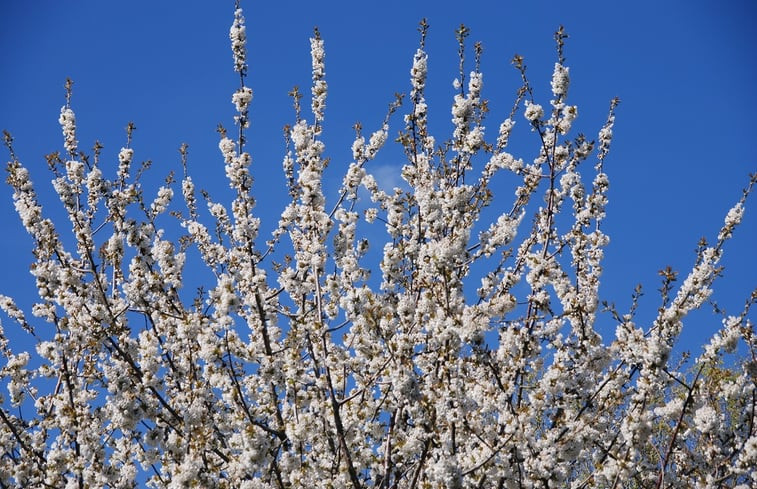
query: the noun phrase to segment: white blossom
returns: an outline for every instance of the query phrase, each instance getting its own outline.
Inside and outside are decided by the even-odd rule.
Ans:
[[[718,417],[716,412],[710,405],[705,405],[696,410],[694,417],[694,424],[699,431],[703,433],[709,433],[718,424]]]
[[[237,72],[243,73],[247,70],[246,57],[246,31],[245,20],[243,14],[242,9],[237,9],[234,14],[234,22],[230,30],[229,35],[231,42],[231,46],[234,59],[234,70]]]
[[[120,178],[124,178],[128,177],[129,173],[129,169],[133,158],[134,150],[130,148],[121,148],[118,156],[119,164],[118,170],[118,174]]]
[[[77,151],[78,142],[76,139],[76,126],[75,115],[72,109],[66,106],[62,106],[59,121],[62,128],[64,139],[64,147],[69,154],[74,155]]]
[[[730,209],[725,218],[725,223],[718,236],[719,241],[720,240],[731,238],[733,230],[742,220],[744,212],[743,203],[739,202]]]
[[[427,64],[428,62],[428,56],[420,47],[416,52],[413,59],[413,65],[411,69],[411,83],[414,90],[422,90],[425,84],[428,68]]]
[[[253,95],[252,90],[248,87],[242,87],[235,92],[232,96],[232,102],[235,106],[237,111],[241,114],[247,112],[250,103]]]
[[[552,92],[555,97],[565,97],[567,94],[569,83],[569,68],[564,66],[559,63],[555,63],[551,84]]]
[[[544,111],[542,106],[538,104],[535,104],[527,100],[526,100],[525,104],[526,108],[524,116],[529,121],[533,123],[538,122],[544,115]]]

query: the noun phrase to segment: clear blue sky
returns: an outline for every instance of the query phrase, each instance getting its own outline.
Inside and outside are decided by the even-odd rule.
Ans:
[[[280,164],[284,149],[281,128],[293,118],[288,91],[295,84],[309,94],[309,39],[316,24],[325,40],[329,93],[325,134],[334,182],[349,162],[353,122],[360,120],[368,132],[378,127],[394,92],[409,92],[409,70],[417,43],[417,21],[426,16],[431,26],[427,49],[430,54],[429,105],[435,126],[448,129],[453,80],[457,69],[455,29],[461,22],[473,29],[469,40],[483,42],[484,96],[491,101],[490,135],[509,109],[520,79],[509,62],[514,52],[524,56],[539,98],[548,104],[550,76],[555,57],[552,33],[562,23],[570,36],[565,50],[573,79],[568,100],[580,107],[575,127],[593,137],[604,119],[610,98],[622,98],[607,170],[611,178],[610,203],[605,228],[612,240],[607,252],[604,293],[624,309],[635,283],[645,283],[645,309],[653,312],[659,303],[657,270],[669,265],[685,274],[693,262],[696,243],[703,234],[713,240],[727,210],[738,198],[749,172],[756,172],[755,131],[757,63],[757,5],[752,1],[494,1],[362,1],[270,2],[243,1],[248,28],[249,84],[253,89],[251,146],[261,215],[275,220],[284,190]],[[215,127],[220,122],[232,127],[230,96],[237,84],[228,41],[233,1],[142,1],[13,2],[6,0],[0,6],[0,127],[13,133],[18,157],[27,165],[48,209],[56,210],[43,155],[63,148],[58,116],[64,101],[63,81],[69,76],[75,81],[73,101],[81,148],[90,148],[96,138],[105,145],[103,155],[113,171],[127,121],[135,122],[135,160],[152,159],[155,181],[180,167],[177,149],[183,141],[190,145],[189,172],[213,194],[225,186]],[[725,276],[716,287],[721,304],[736,313],[757,282],[757,199],[750,200],[744,223],[726,249]],[[34,285],[28,270],[31,242],[14,213],[8,187],[0,187],[1,256],[0,293],[17,296],[24,305],[33,301]],[[685,347],[696,349],[717,327],[711,315],[684,329]],[[518,146],[534,152],[536,142],[522,139]],[[403,162],[384,160],[379,164],[399,168]],[[512,189],[506,188],[503,202],[509,202]],[[401,126],[395,118],[392,134]]]

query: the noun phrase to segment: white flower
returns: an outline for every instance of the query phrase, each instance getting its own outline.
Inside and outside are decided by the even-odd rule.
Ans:
[[[245,86],[237,90],[232,96],[232,102],[235,106],[237,111],[241,114],[248,111],[249,105],[252,99],[253,93],[250,88]]]
[[[418,49],[415,53],[411,70],[411,81],[414,91],[421,90],[424,86],[427,73],[427,64],[428,56],[422,49]]]
[[[371,136],[367,150],[369,157],[373,157],[384,144],[386,142],[388,135],[388,126],[384,125],[380,130],[374,132]]]
[[[307,122],[303,120],[294,125],[291,131],[291,136],[293,144],[294,142],[295,149],[298,153],[302,152],[309,144],[311,140],[310,133]]]
[[[234,159],[235,155],[235,143],[229,137],[223,137],[219,143],[219,148],[224,157],[225,163],[230,163]]]
[[[64,139],[64,146],[69,154],[76,154],[78,142],[76,139],[75,113],[70,108],[63,106],[60,113],[59,122],[62,128]]]
[[[151,205],[151,211],[154,216],[163,213],[166,209],[170,202],[173,197],[173,191],[170,187],[162,186],[159,190],[156,198]]]
[[[483,128],[478,126],[472,129],[465,137],[464,150],[471,153],[475,152],[483,145],[484,141],[484,137]]]
[[[570,129],[572,125],[578,114],[578,110],[577,106],[573,105],[573,106],[568,105],[562,108],[562,117],[558,123],[558,129],[561,134],[566,134]]]
[[[483,86],[483,74],[479,72],[471,72],[469,76],[469,83],[468,85],[469,97],[476,99],[475,98],[479,97]]]
[[[130,167],[134,152],[134,150],[130,148],[121,148],[118,156],[119,162],[118,175],[120,178],[124,178],[128,177]]]
[[[569,68],[557,63],[556,62],[551,83],[552,91],[555,97],[564,97],[567,93],[569,82]]]
[[[533,123],[538,121],[543,117],[544,113],[543,107],[541,105],[532,103],[526,99],[525,103],[526,109],[524,114],[526,119]]]
[[[732,237],[733,229],[742,221],[744,211],[743,203],[739,202],[730,209],[725,218],[724,225],[719,234],[717,239],[722,240]]]
[[[606,126],[601,129],[599,133],[599,139],[602,145],[609,145],[612,139],[613,133],[612,128],[608,126]]]
[[[498,148],[503,148],[508,144],[510,134],[516,122],[510,118],[506,118],[501,124],[499,129],[499,133],[497,141]]]
[[[352,145],[353,160],[360,161],[363,157],[363,152],[365,145],[365,138],[362,136],[358,136],[355,140]]]
[[[68,179],[73,183],[79,185],[83,182],[84,179],[85,167],[84,163],[76,160],[70,160],[66,162],[66,168]]]
[[[458,93],[455,97],[454,102],[452,109],[453,121],[456,125],[463,123],[472,113],[474,106],[473,102],[470,98],[464,97]]]
[[[318,35],[310,39],[311,49],[312,83],[311,92],[311,109],[316,120],[319,121],[323,119],[326,105],[327,85],[324,79],[325,75],[325,53],[323,40]]]
[[[230,30],[229,36],[231,41],[232,51],[234,59],[234,70],[237,72],[244,73],[247,67],[246,62],[246,28],[244,24],[245,20],[242,14],[243,14],[241,7],[235,11],[235,19]]]
[[[718,424],[718,416],[716,411],[709,405],[705,405],[696,410],[694,417],[694,423],[698,430],[703,433],[708,433]]]

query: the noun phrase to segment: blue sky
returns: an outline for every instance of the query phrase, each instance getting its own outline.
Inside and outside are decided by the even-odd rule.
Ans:
[[[714,239],[724,216],[757,166],[753,145],[757,97],[753,96],[757,70],[757,6],[751,1],[539,1],[405,1],[357,2],[353,1],[242,2],[248,26],[249,84],[253,89],[251,144],[260,214],[271,228],[286,195],[280,166],[284,148],[281,128],[294,119],[288,92],[296,84],[309,93],[310,64],[308,39],[317,24],[325,40],[328,95],[325,134],[333,183],[349,162],[353,123],[361,121],[367,132],[377,129],[395,92],[409,92],[409,71],[418,40],[417,23],[426,16],[431,26],[428,39],[430,116],[435,127],[450,131],[451,83],[458,73],[454,29],[462,22],[472,29],[470,40],[483,42],[484,97],[490,100],[490,135],[510,108],[520,78],[509,62],[514,52],[524,56],[538,97],[546,104],[550,99],[549,80],[555,57],[552,33],[562,23],[570,35],[565,50],[572,80],[568,101],[579,106],[579,118],[574,127],[592,137],[603,123],[610,98],[621,97],[608,169],[611,184],[606,231],[612,240],[607,252],[603,293],[625,310],[633,287],[640,282],[647,288],[643,307],[652,314],[659,304],[657,270],[669,265],[685,274],[693,263],[696,244],[701,235]],[[219,122],[232,127],[231,93],[239,82],[233,70],[227,31],[232,19],[233,1],[119,2],[44,0],[34,3],[4,1],[0,10],[0,127],[13,133],[17,155],[29,169],[48,210],[55,212],[57,202],[51,192],[43,155],[63,148],[58,119],[66,76],[74,80],[73,108],[77,115],[79,147],[88,148],[99,138],[113,170],[129,120],[137,125],[133,147],[137,161],[152,159],[155,182],[172,170],[181,171],[177,149],[183,141],[190,145],[189,167],[193,178],[213,194],[222,193],[225,184],[215,128]],[[725,251],[725,276],[716,285],[716,299],[735,314],[757,283],[757,257],[753,248],[757,235],[757,204],[751,199],[742,225]],[[34,283],[28,272],[31,242],[14,213],[9,188],[0,187],[0,256],[4,256],[0,293],[18,297],[22,305],[34,300]],[[695,349],[718,328],[717,319],[707,314],[686,326],[682,347]],[[538,147],[526,130],[516,144],[525,159]],[[376,162],[387,176],[403,164],[390,157]],[[508,206],[512,189],[503,187],[504,201]],[[395,135],[402,122],[396,117],[390,131]],[[437,132],[438,141],[450,133]]]

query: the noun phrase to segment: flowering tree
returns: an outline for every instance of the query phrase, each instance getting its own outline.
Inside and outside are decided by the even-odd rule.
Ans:
[[[237,109],[234,135],[221,127],[219,146],[233,198],[228,206],[203,193],[209,217],[201,205],[182,150],[181,206],[171,176],[151,199],[134,168],[131,123],[114,178],[105,177],[100,144],[88,156],[78,145],[70,82],[60,117],[66,151],[50,157],[53,183],[70,222],[54,222],[45,216],[26,169],[18,159],[8,132],[8,179],[20,219],[33,239],[38,300],[29,319],[9,297],[0,296],[0,308],[36,342],[36,353],[14,351],[0,328],[1,376],[9,394],[0,404],[0,487],[134,487],[145,482],[152,487],[347,488],[754,487],[756,462],[757,342],[748,311],[757,298],[753,293],[739,315],[722,317],[722,328],[692,362],[676,363],[670,355],[688,313],[707,302],[724,247],[739,223],[755,177],[728,214],[714,244],[700,243],[695,264],[679,287],[673,270],[663,270],[662,305],[651,324],[635,324],[638,289],[630,312],[620,312],[599,296],[603,251],[609,240],[602,230],[609,183],[604,167],[613,134],[615,99],[595,141],[570,132],[579,110],[568,103],[569,71],[563,56],[564,31],[556,32],[557,53],[549,105],[538,104],[521,57],[513,58],[523,83],[495,138],[485,136],[479,44],[474,47],[474,70],[464,72],[467,29],[458,30],[460,73],[452,106],[453,135],[440,143],[431,135],[424,93],[427,73],[426,22],[420,24],[420,45],[412,61],[410,95],[391,104],[382,126],[366,138],[357,125],[352,158],[337,196],[324,196],[325,147],[321,139],[327,90],[323,42],[317,30],[312,40],[311,117],[302,115],[299,92],[293,91],[296,119],[286,130],[287,150],[283,163],[290,199],[271,238],[262,242],[256,215],[250,152],[246,145],[252,89],[248,89],[244,17],[237,7],[230,33],[234,64],[241,85],[231,98]],[[385,192],[370,172],[370,164],[389,137],[389,122],[407,106],[398,140],[408,160],[401,171],[406,186]],[[506,151],[517,115],[524,115],[538,145],[538,157],[527,162]],[[493,177],[504,172],[519,180],[509,205],[491,191]],[[204,267],[212,281],[194,295],[183,288],[188,268]],[[615,338],[599,337],[598,321],[616,323]],[[379,226],[387,238],[375,252]],[[380,260],[380,270],[368,270],[370,260]]]

